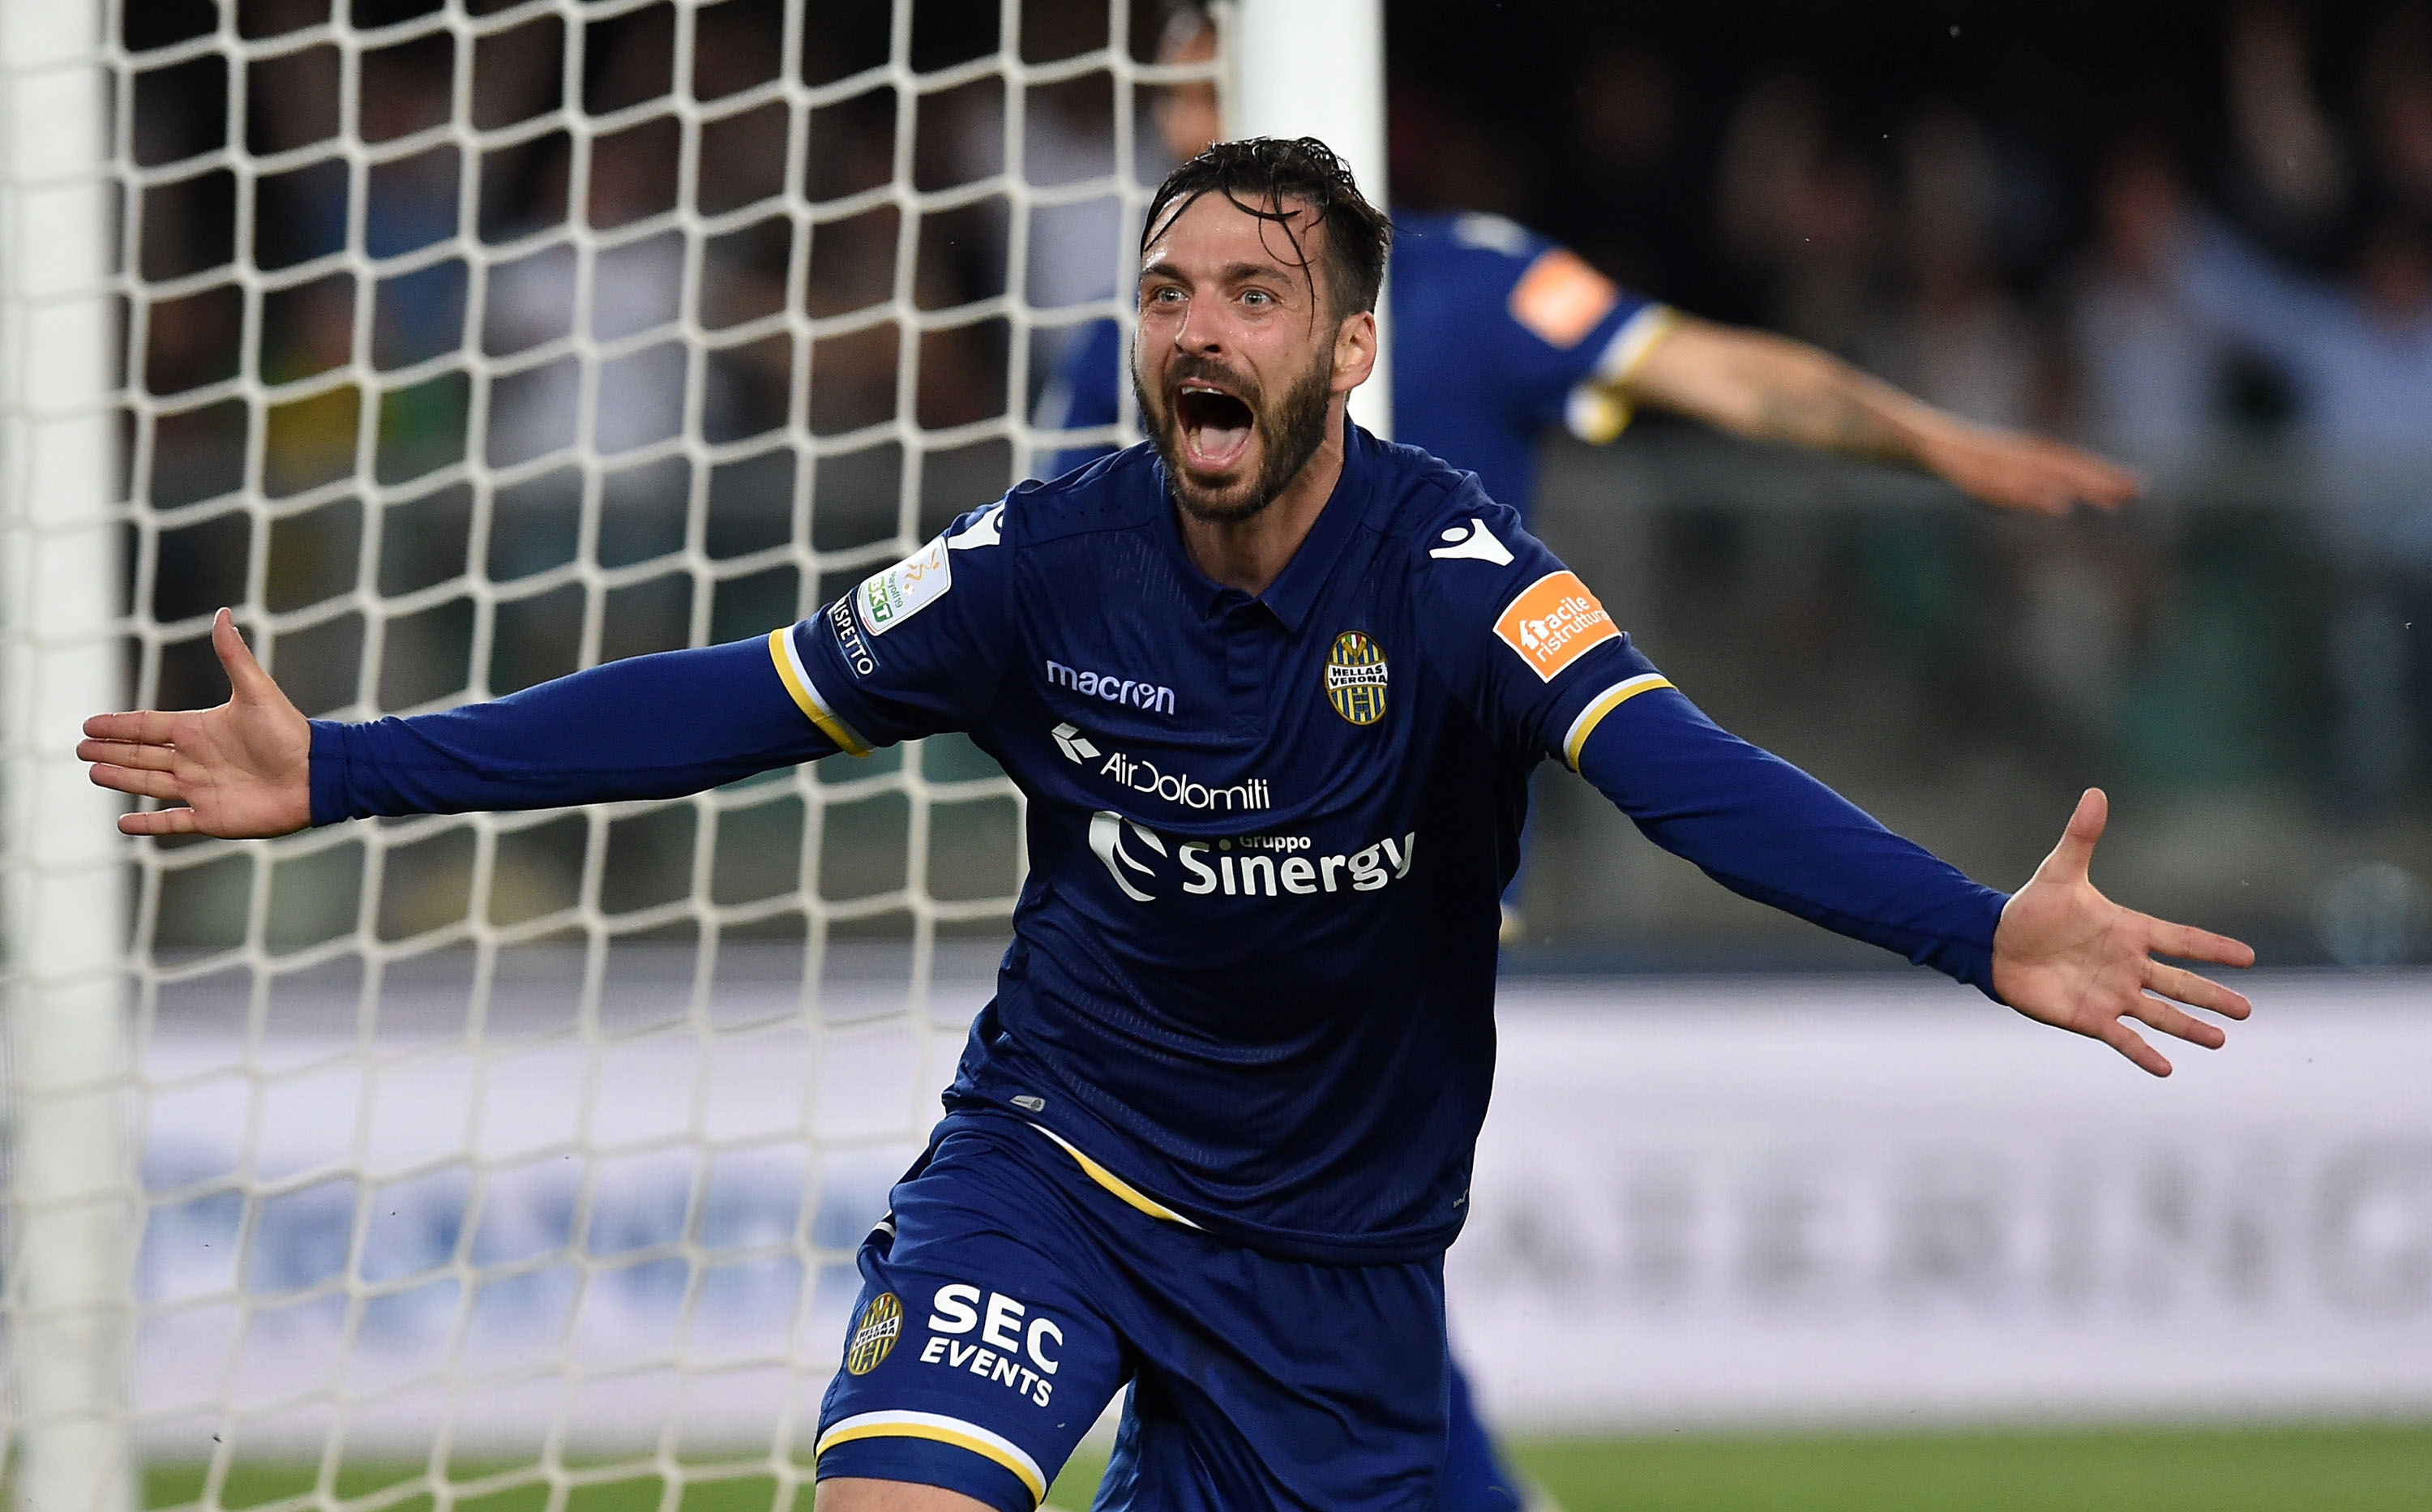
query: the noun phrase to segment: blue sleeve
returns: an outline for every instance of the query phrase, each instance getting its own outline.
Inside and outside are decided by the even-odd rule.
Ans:
[[[1573,251],[1501,217],[1472,213],[1413,228],[1443,244],[1424,251],[1412,247],[1411,281],[1439,284],[1442,290],[1410,289],[1411,314],[1396,338],[1427,341],[1438,351],[1458,351],[1480,365],[1504,401],[1533,427],[1562,422],[1589,441],[1609,441],[1622,422],[1594,397],[1596,383],[1624,376],[1671,320],[1668,308],[1618,285]],[[1405,290],[1395,290],[1395,309],[1405,309]]]
[[[1043,471],[1046,478],[1058,477],[1122,448],[1129,439],[1116,433],[1121,419],[1121,389],[1124,381],[1121,329],[1114,319],[1093,322],[1070,350],[1039,399],[1034,417],[1035,428],[1051,434],[1054,450]]]
[[[612,662],[498,700],[428,715],[355,723],[312,721],[310,770],[313,824],[374,816],[528,808],[683,795],[763,771],[834,754],[836,749],[789,699],[768,639],[758,639]]]
[[[1857,940],[1883,946],[1992,995],[1993,937],[2008,895],[1974,883],[1959,871],[1890,830],[1799,769],[1724,731],[1669,685],[1652,686],[1614,706],[1583,736],[1578,769],[1660,846],[1693,862],[1730,890]]]

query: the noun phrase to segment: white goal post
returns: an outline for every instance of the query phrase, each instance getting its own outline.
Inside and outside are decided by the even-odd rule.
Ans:
[[[835,8],[791,0],[334,0],[254,6],[55,0],[0,6],[0,966],[7,1016],[0,1475],[26,1512],[194,1508],[597,1507],[647,1481],[665,1512],[709,1484],[799,1499],[862,1227],[921,1132],[990,967],[1023,865],[1018,795],[966,742],[931,740],[862,763],[840,758],[676,803],[345,825],[263,843],[126,841],[72,753],[85,714],[219,697],[204,635],[221,603],[311,714],[354,719],[450,706],[623,654],[718,640],[808,612],[1073,440],[1034,429],[1029,405],[1074,331],[1124,314],[1130,231],[1163,162],[1147,110],[1157,88],[1212,81],[1236,134],[1320,134],[1384,197],[1382,0],[1242,0],[1215,8],[1225,42],[1214,65],[1157,65],[1153,0],[1002,0],[992,30],[911,0]],[[1381,368],[1357,412],[1382,429],[1390,399]]]
[[[1379,205],[1388,204],[1383,0],[1327,0],[1324,4],[1250,3],[1240,4],[1235,21],[1225,127],[1232,136],[1316,137],[1331,145],[1348,163],[1368,197]],[[1389,437],[1393,434],[1391,329],[1379,308],[1380,349],[1376,370],[1350,399],[1353,416],[1374,433]]]
[[[125,1141],[127,1063],[123,996],[126,872],[112,824],[117,804],[84,782],[72,745],[81,717],[123,700],[123,603],[115,482],[118,467],[110,280],[111,214],[106,77],[96,66],[98,8],[71,5],[0,7],[0,128],[7,173],[0,197],[0,686],[1,811],[0,912],[7,976],[8,1237],[0,1303],[8,1310],[9,1472],[20,1506],[124,1512],[135,1492],[124,1388],[132,1306],[128,1239],[135,1228]]]

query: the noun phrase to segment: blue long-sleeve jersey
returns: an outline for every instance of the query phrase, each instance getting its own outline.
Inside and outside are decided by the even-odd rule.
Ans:
[[[1503,217],[1486,214],[1416,212],[1397,215],[1388,282],[1394,438],[1477,472],[1490,496],[1528,516],[1534,502],[1539,437],[1558,422],[1582,439],[1601,444],[1618,434],[1630,416],[1606,386],[1628,374],[1675,319],[1669,308],[1614,284],[1575,253]],[[1037,409],[1039,427],[1064,438],[1043,467],[1048,477],[1072,470],[1115,450],[1127,365],[1120,328],[1111,318],[1087,327],[1060,365]]]
[[[490,705],[416,719],[314,729],[314,819],[670,794],[785,762],[949,730],[967,730],[1027,792],[1031,867],[994,998],[977,1018],[946,1104],[1028,1119],[1149,1198],[1208,1229],[1275,1253],[1333,1263],[1411,1259],[1440,1250],[1457,1232],[1492,1079],[1498,897],[1516,862],[1529,770],[1548,756],[1580,769],[1656,839],[1735,889],[1985,987],[2001,897],[1891,834],[1801,773],[1715,728],[1639,654],[1589,590],[1465,473],[1350,428],[1343,480],[1289,567],[1256,597],[1210,582],[1187,557],[1157,458],[1137,447],[1051,484],[1023,485],[808,620],[760,641],[614,664]]]

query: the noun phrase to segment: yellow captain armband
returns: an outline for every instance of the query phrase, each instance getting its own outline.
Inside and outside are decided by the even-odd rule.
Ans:
[[[1566,764],[1578,771],[1584,745],[1597,724],[1616,708],[1640,694],[1675,686],[1661,674],[1650,672],[1633,677],[1608,688],[1590,703],[1573,722],[1564,739],[1563,751]]]
[[[771,632],[767,641],[777,673],[792,699],[816,727],[842,751],[857,757],[870,756],[871,747],[842,720],[823,699],[802,665],[792,637],[792,627],[783,627]]]

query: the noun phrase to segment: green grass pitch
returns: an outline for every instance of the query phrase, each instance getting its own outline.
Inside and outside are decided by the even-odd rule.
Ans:
[[[2425,1512],[2432,1507],[2432,1423],[2423,1424],[1784,1435],[1663,1435],[1634,1437],[1521,1439],[1512,1450],[1519,1467],[1571,1512]],[[692,1484],[682,1499],[681,1512],[809,1512],[806,1498],[779,1507],[772,1479],[747,1474]],[[309,1491],[314,1475],[305,1467],[239,1466],[226,1482],[217,1504],[232,1509],[259,1505]],[[660,1512],[664,1487],[648,1476],[578,1487],[563,1512]],[[396,1512],[431,1512],[427,1497],[378,1497],[380,1489],[416,1478],[420,1468],[350,1463],[336,1485],[340,1499],[370,1498]],[[191,1505],[203,1488],[200,1467],[155,1464],[145,1476],[146,1502],[154,1507]],[[1071,1512],[1085,1508],[1104,1460],[1086,1449],[1057,1483],[1050,1501]],[[546,1512],[545,1490],[526,1487],[459,1501],[462,1512]],[[477,1480],[481,1468],[467,1468],[450,1479]]]
[[[2432,1512],[2432,1424],[2396,1426],[2154,1428],[1765,1436],[1672,1435],[1622,1438],[1520,1439],[1511,1447],[1517,1467],[1571,1512]],[[1075,1460],[1051,1496],[1057,1507],[1083,1509],[1102,1464]]]

